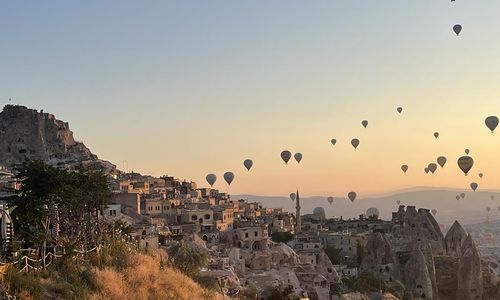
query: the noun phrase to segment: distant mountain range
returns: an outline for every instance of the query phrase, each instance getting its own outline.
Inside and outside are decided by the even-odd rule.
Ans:
[[[327,217],[336,216],[342,216],[346,219],[357,217],[371,207],[378,208],[383,219],[390,219],[393,212],[398,210],[397,199],[404,205],[412,205],[420,208],[437,209],[436,219],[439,223],[450,225],[456,220],[463,224],[481,223],[489,216],[491,220],[500,218],[500,212],[497,208],[500,204],[500,191],[496,190],[490,191],[483,191],[477,190],[476,192],[449,188],[417,187],[389,193],[360,197],[352,203],[345,197],[335,197],[332,206],[327,201],[327,197],[316,196],[310,197],[301,197],[301,214],[311,213],[315,207],[324,207]],[[230,195],[234,199],[246,199],[261,202],[265,207],[280,208],[291,212],[295,212],[295,203],[287,197],[246,195]],[[465,193],[465,198],[457,201],[455,196]],[[491,207],[490,213],[486,212],[486,207]],[[494,199],[490,200],[492,195]]]

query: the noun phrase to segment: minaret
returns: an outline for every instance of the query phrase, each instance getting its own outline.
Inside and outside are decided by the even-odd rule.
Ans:
[[[297,234],[301,232],[301,225],[300,204],[300,199],[298,190],[297,188],[296,197],[296,228],[295,233]]]

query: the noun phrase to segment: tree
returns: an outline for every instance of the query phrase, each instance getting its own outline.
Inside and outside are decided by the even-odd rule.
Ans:
[[[281,284],[277,286],[268,287],[262,294],[264,300],[294,300],[299,298],[294,294],[294,290],[292,285],[285,286]]]
[[[26,246],[30,247],[32,246],[37,247],[46,239],[47,231],[45,227],[47,220],[50,216],[50,208],[60,203],[64,197],[64,189],[68,178],[65,171],[47,165],[41,161],[26,161],[17,171],[16,178],[22,182],[21,189],[14,195],[6,198],[7,206],[13,209],[11,215],[13,219],[15,232],[17,237],[25,241]]]
[[[341,264],[341,258],[342,260],[341,254],[341,250],[334,247],[335,246],[328,245],[324,250],[327,255],[332,263],[332,264],[336,265]]]
[[[357,266],[360,266],[364,257],[365,257],[365,250],[363,246],[360,242],[361,241],[357,241],[356,247],[357,255]]]
[[[206,250],[194,244],[185,242],[184,241],[180,241],[173,244],[167,251],[171,264],[176,268],[187,275],[192,278],[196,278],[198,276],[200,269],[208,264],[208,260],[209,256]]]
[[[17,238],[23,241],[25,247],[38,247],[46,244],[51,238],[50,229],[58,226],[63,239],[79,243],[91,240],[95,241],[98,227],[98,212],[106,207],[111,195],[107,178],[103,173],[82,166],[73,171],[57,168],[46,164],[42,161],[31,161],[27,160],[16,171],[16,177],[21,183],[21,188],[16,194],[5,199],[11,211]]]
[[[293,239],[293,235],[289,232],[275,232],[271,234],[271,239],[273,242],[280,243],[286,243]]]
[[[349,288],[359,292],[376,292],[380,290],[385,291],[388,289],[386,284],[372,272],[366,272],[355,278],[343,278],[343,281]]]

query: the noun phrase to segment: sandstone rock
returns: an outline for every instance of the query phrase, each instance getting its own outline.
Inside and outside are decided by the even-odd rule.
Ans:
[[[379,232],[376,232],[369,235],[365,248],[366,248],[366,253],[362,260],[360,268],[361,272],[372,272],[381,277],[384,281],[391,282],[400,279],[400,267],[398,259],[393,247],[392,246],[386,235]]]
[[[482,299],[483,291],[481,269],[481,263],[479,255],[471,236],[469,234],[461,246],[461,253],[458,271],[458,276],[457,280],[458,284],[457,295],[457,300],[463,300]]]
[[[460,255],[462,244],[465,240],[467,236],[467,234],[461,225],[456,220],[447,233],[445,239],[446,249],[447,255],[452,256],[459,257]]]
[[[50,164],[58,166],[71,168],[80,164],[91,165],[109,173],[116,171],[116,166],[108,162],[101,160],[88,149],[83,143],[75,141],[73,137],[73,133],[70,129],[68,123],[56,119],[54,115],[27,108],[23,106],[11,105],[6,105],[0,115],[0,165],[4,165],[8,168],[13,168],[17,165],[21,164],[25,159],[38,160],[42,160]]]
[[[435,299],[433,296],[434,292],[430,274],[426,263],[426,259],[423,253],[420,249],[418,249],[411,252],[409,260],[406,263],[403,269],[403,282],[406,288],[406,291],[412,294],[414,299],[426,299],[431,300]]]

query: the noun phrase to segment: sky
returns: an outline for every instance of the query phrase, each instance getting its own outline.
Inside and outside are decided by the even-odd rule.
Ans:
[[[194,181],[205,187],[205,174],[214,173],[220,178],[214,187],[235,194],[286,195],[298,188],[302,195],[342,196],[353,190],[361,196],[418,186],[466,188],[475,180],[482,190],[500,188],[500,135],[489,132],[484,125],[485,116],[500,115],[500,17],[500,0],[463,1],[428,0],[412,1],[391,0],[379,1],[354,0],[306,1],[121,1],[4,1],[0,3],[0,105],[6,104],[11,96],[13,103],[44,110],[69,123],[76,137],[101,158],[113,162],[120,168],[155,175],[167,174]],[[455,163],[467,147],[476,162],[469,176],[463,176]],[[304,154],[302,162],[285,165],[278,155],[285,149]],[[441,155],[448,157],[448,164],[431,176],[422,169]],[[230,188],[222,181],[222,173],[232,171],[237,175]],[[249,157],[255,166],[248,173],[241,162]],[[464,27],[458,38],[451,29],[458,22]],[[356,137],[362,142],[357,150],[353,149],[349,141]],[[407,174],[400,170],[401,164],[410,165]],[[360,125],[364,118],[370,122],[366,129]],[[395,112],[398,105],[404,108],[402,115]],[[334,147],[329,142],[333,137],[338,141]],[[437,140],[433,136],[434,131],[441,133]]]

